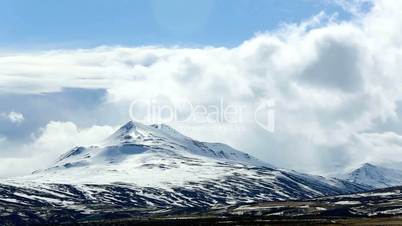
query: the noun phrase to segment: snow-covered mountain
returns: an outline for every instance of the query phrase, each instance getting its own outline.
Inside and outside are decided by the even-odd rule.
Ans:
[[[31,175],[0,181],[0,211],[21,212],[26,215],[37,216],[39,224],[50,213],[64,214],[70,218],[80,218],[91,214],[109,212],[119,208],[154,208],[156,212],[163,208],[209,208],[219,205],[277,200],[300,199],[365,191],[371,187],[356,184],[344,180],[324,178],[276,168],[245,153],[234,149],[225,144],[201,142],[190,138],[166,125],[145,125],[130,121],[99,145],[74,148],[63,155],[51,166],[45,169],[36,171]],[[38,210],[38,206],[47,208]]]
[[[365,163],[360,167],[340,177],[348,181],[365,185],[371,186],[377,188],[383,188],[402,185],[402,170],[393,169],[375,165],[369,163]]]
[[[237,167],[241,166],[250,167],[274,167],[269,164],[259,160],[247,154],[234,149],[227,145],[218,143],[210,143],[197,141],[183,135],[169,126],[162,124],[149,126],[130,121],[109,137],[101,145],[85,147],[76,147],[60,157],[55,164],[44,170],[37,171],[32,175],[23,178],[26,180],[53,183],[92,183],[101,184],[118,182],[131,183],[141,186],[164,187],[170,184],[177,185],[182,185],[187,182],[193,182],[212,179],[231,174],[224,166]]]

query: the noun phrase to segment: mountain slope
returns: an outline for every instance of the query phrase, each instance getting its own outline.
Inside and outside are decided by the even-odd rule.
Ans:
[[[46,169],[39,170],[28,176],[0,181],[0,209],[6,210],[10,213],[21,213],[17,218],[23,220],[21,214],[25,216],[31,215],[37,217],[38,222],[46,221],[55,214],[62,215],[68,218],[80,219],[90,215],[134,208],[149,208],[159,211],[168,208],[210,208],[218,206],[239,203],[249,203],[261,201],[301,199],[366,191],[369,187],[341,180],[308,175],[276,168],[247,154],[223,144],[200,142],[185,136],[165,125],[143,125],[139,123],[128,122],[98,146],[76,147],[60,157],[53,165]]]
[[[394,169],[378,166],[371,164],[367,163],[345,175],[340,177],[348,181],[365,185],[372,186],[376,188],[382,188],[394,186],[402,185],[402,171]]]

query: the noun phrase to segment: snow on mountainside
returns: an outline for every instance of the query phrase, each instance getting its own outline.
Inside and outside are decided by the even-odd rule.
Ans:
[[[365,185],[372,186],[376,188],[382,188],[394,186],[402,185],[402,171],[394,169],[373,165],[374,164],[365,163],[365,164],[349,173],[340,177],[354,183],[357,183]]]
[[[23,210],[25,215],[42,216],[48,214],[66,214],[70,217],[79,217],[96,212],[101,213],[116,208],[209,208],[219,205],[265,201],[310,198],[328,195],[334,195],[365,191],[371,187],[360,185],[342,180],[324,178],[276,168],[247,154],[223,144],[202,142],[194,140],[165,125],[144,125],[139,123],[129,122],[109,137],[101,145],[74,148],[62,156],[49,168],[36,171],[32,175],[0,181],[0,212],[7,210],[13,213]],[[50,205],[53,210],[45,213],[41,212],[36,208]]]

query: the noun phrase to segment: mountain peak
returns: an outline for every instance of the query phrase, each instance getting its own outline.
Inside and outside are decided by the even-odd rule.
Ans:
[[[146,159],[150,158],[156,161],[166,161],[174,156],[176,160],[171,160],[174,162],[181,158],[192,158],[197,159],[201,158],[210,159],[207,161],[220,161],[229,164],[243,164],[257,166],[264,166],[274,168],[273,166],[254,157],[246,153],[237,150],[225,144],[203,142],[195,140],[182,134],[173,128],[165,124],[160,124],[146,125],[133,121],[129,121],[110,136],[101,144],[97,146],[81,147],[76,148],[63,155],[56,164],[56,166],[64,168],[68,167],[96,165],[97,167],[106,168],[111,164],[117,164],[121,163],[126,164],[125,161],[131,161],[135,162],[142,158]]]
[[[129,134],[131,134],[136,131],[139,125],[140,124],[133,121],[130,120],[130,121],[125,124],[122,126],[115,132],[106,139],[107,142],[114,142],[124,140],[132,136]]]
[[[163,133],[172,137],[174,137],[184,139],[188,138],[188,137],[177,131],[177,130],[166,124],[161,123],[159,124],[153,124],[149,126]]]
[[[364,163],[363,165],[347,174],[343,178],[349,181],[357,183],[371,186],[375,187],[380,188],[391,186],[402,185],[402,171],[375,165],[370,163]]]
[[[130,121],[125,124],[118,129],[115,133],[123,134],[127,134],[131,132],[134,129],[136,129],[136,123],[130,120]]]
[[[120,128],[121,129],[125,129],[129,130],[135,127],[135,123],[131,120],[129,121]]]
[[[124,143],[131,142],[135,143],[143,141],[145,139],[151,139],[151,137],[169,137],[169,139],[182,140],[190,139],[173,128],[168,125],[164,124],[157,124],[147,125],[137,122],[129,121],[121,127],[109,137],[106,141],[110,143],[110,142],[114,143],[118,142],[119,143],[123,142]]]
[[[364,163],[364,164],[350,172],[351,175],[361,175],[363,172],[365,176],[366,175],[371,176],[373,175],[377,175],[382,173],[382,171],[390,170],[390,169],[379,166],[369,163]]]
[[[372,169],[377,168],[379,167],[375,165],[370,163],[364,163],[363,166],[362,164],[360,168],[359,166],[359,169],[364,168],[374,168]]]

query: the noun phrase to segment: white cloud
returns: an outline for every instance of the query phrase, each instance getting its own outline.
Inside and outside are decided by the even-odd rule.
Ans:
[[[37,93],[57,91],[65,87],[92,88],[102,88],[107,90],[107,102],[128,108],[130,100],[157,97],[170,102],[185,97],[198,104],[215,103],[222,98],[227,102],[252,106],[265,98],[276,98],[276,130],[275,134],[267,134],[254,125],[244,124],[239,131],[224,127],[216,131],[215,126],[183,127],[182,130],[201,139],[225,141],[281,166],[313,171],[332,168],[331,164],[347,164],[370,159],[379,152],[375,147],[355,140],[366,139],[382,140],[381,136],[367,136],[368,131],[389,120],[398,120],[400,116],[397,111],[398,104],[402,99],[401,85],[402,57],[402,0],[376,0],[370,12],[365,13],[359,8],[354,8],[356,17],[350,21],[339,21],[322,13],[309,21],[286,26],[274,32],[261,33],[234,48],[205,47],[201,48],[159,47],[155,46],[131,48],[121,47],[101,47],[93,49],[59,50],[44,52],[3,54],[0,58],[0,88],[2,92]],[[358,7],[361,1],[354,1],[354,7]],[[371,156],[362,156],[361,148],[365,148],[364,154]],[[111,109],[111,118],[115,109]]]
[[[95,145],[100,143],[116,129],[109,126],[94,126],[87,128],[78,128],[73,122],[49,122],[46,127],[42,128],[39,136],[35,137],[31,143],[23,145],[17,148],[23,149],[23,156],[9,157],[4,157],[0,158],[0,177],[7,177],[28,174],[38,169],[42,169],[48,167],[60,156],[75,146],[84,145]]]
[[[19,112],[16,112],[12,111],[8,113],[3,113],[2,116],[10,121],[10,122],[18,124],[22,123],[25,119],[23,114]]]

